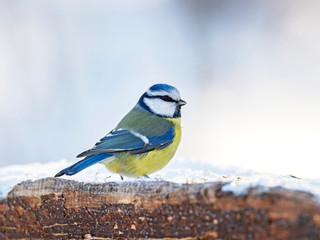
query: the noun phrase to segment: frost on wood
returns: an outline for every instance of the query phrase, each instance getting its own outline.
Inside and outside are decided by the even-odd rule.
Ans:
[[[93,184],[53,178],[47,178],[31,182],[27,181],[16,185],[7,198],[0,200],[0,239],[42,238],[55,239],[67,239],[144,238],[153,238],[222,239],[320,239],[320,206],[309,193],[291,191],[280,188],[274,188],[267,192],[263,192],[258,188],[249,189],[247,194],[238,197],[229,192],[222,192],[223,183],[179,184],[167,182],[139,182],[107,183]]]

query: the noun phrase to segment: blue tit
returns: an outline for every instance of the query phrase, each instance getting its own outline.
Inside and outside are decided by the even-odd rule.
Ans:
[[[78,155],[77,157],[84,157],[84,159],[62,170],[54,176],[57,177],[64,175],[73,175],[96,163],[100,163],[106,166],[109,171],[120,174],[120,176],[136,177],[145,176],[161,169],[167,165],[174,155],[179,145],[181,138],[181,107],[187,103],[181,99],[179,91],[176,88],[166,84],[157,84],[150,87],[140,98],[138,102],[135,106],[120,122],[111,132],[97,142],[94,147]]]

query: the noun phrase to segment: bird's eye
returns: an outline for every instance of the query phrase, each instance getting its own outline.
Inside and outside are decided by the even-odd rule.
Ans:
[[[171,102],[174,101],[173,99],[168,96],[160,96],[161,99],[165,101]]]

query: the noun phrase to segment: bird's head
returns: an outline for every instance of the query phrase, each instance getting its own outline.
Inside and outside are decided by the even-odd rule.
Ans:
[[[137,105],[137,107],[141,108],[151,113],[159,116],[164,117],[174,118],[181,117],[181,107],[187,103],[181,99],[179,91],[176,88],[166,84],[157,84],[150,87],[141,97]]]

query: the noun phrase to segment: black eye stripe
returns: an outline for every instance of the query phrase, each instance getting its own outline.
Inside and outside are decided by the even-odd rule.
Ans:
[[[171,98],[172,97],[166,96],[158,96],[159,98],[165,101],[170,102],[177,102]]]
[[[162,96],[154,96],[146,95],[145,97],[149,98],[150,99],[160,98],[161,99],[164,101],[169,102],[179,102],[166,95]]]

